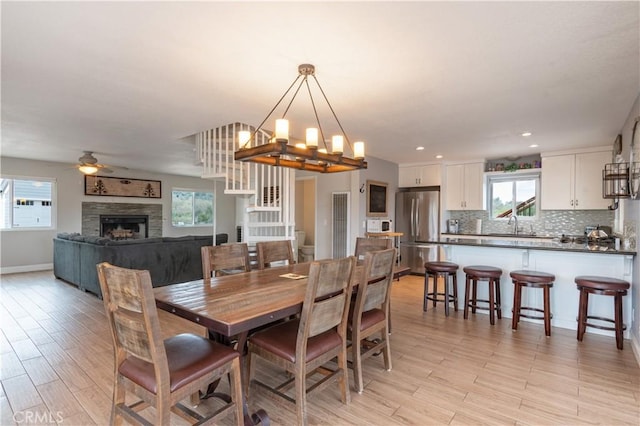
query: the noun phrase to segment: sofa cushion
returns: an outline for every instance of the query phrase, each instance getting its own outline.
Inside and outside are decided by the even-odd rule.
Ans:
[[[138,245],[151,244],[155,243],[159,243],[163,242],[163,239],[159,237],[155,238],[137,239],[131,239],[115,240],[107,239],[107,242],[103,245],[112,246],[117,246]]]

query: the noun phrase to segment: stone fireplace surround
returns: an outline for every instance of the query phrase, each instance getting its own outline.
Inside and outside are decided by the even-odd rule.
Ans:
[[[82,202],[82,224],[81,231],[82,235],[91,236],[100,236],[100,215],[147,215],[149,219],[148,222],[148,238],[162,237],[162,204],[149,204],[117,203]]]

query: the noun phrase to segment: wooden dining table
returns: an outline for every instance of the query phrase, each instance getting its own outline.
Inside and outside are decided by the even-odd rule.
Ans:
[[[307,285],[307,278],[311,263],[300,263],[211,278],[210,283],[202,279],[155,288],[154,293],[157,307],[205,327],[209,330],[210,337],[220,340],[235,338],[238,342],[237,346],[241,353],[249,331],[275,322],[301,312]],[[409,268],[395,268],[394,279],[409,273]],[[254,415],[253,419],[247,416],[247,407],[245,401],[245,425],[260,419]],[[359,263],[354,272],[355,286],[363,266]]]
[[[212,278],[209,284],[202,279],[154,288],[157,307],[201,325],[213,332],[226,337],[236,336],[300,312],[305,294],[310,263],[300,263]],[[394,279],[409,273],[408,268],[394,267]],[[354,273],[355,286],[360,275],[362,265],[358,264]],[[286,274],[294,274],[303,277],[298,279],[288,278]]]

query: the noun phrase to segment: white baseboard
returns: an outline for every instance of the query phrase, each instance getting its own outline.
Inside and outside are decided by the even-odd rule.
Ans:
[[[632,350],[634,354],[639,367],[640,367],[640,343],[636,338],[636,336],[632,334],[630,339]]]
[[[0,268],[0,275],[18,273],[32,272],[49,270],[53,270],[53,266],[52,262],[47,264],[43,264],[29,265],[10,267],[4,267]]]

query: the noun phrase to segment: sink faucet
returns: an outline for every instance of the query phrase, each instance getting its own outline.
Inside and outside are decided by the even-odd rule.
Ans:
[[[513,232],[516,236],[518,233],[518,220],[517,215],[511,214],[508,221],[508,225],[510,225],[512,221],[512,218],[514,221],[514,232]]]

